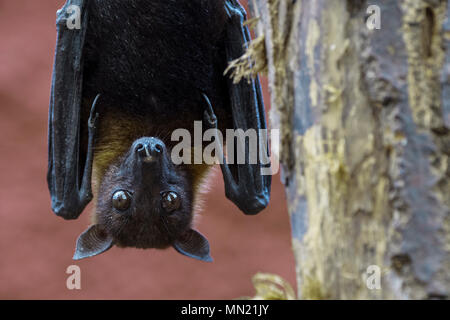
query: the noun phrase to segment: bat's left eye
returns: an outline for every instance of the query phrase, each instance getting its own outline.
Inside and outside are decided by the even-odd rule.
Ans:
[[[178,209],[179,208],[181,203],[179,195],[177,193],[170,191],[171,192],[166,192],[162,193],[162,207],[165,211],[169,213],[174,211]]]
[[[115,209],[116,209],[120,211],[124,211],[128,209],[130,207],[131,203],[131,194],[127,191],[123,190],[119,190],[114,193],[112,199],[112,203]]]

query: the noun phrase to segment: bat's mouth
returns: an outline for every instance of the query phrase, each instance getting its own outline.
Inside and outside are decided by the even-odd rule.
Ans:
[[[152,163],[156,161],[157,160],[156,157],[150,155],[148,156],[147,156],[143,158],[142,159],[143,162],[146,163]]]
[[[147,145],[142,148],[144,148],[144,152],[143,150],[142,154],[141,158],[144,163],[151,163],[156,162],[159,158],[159,151],[157,156],[156,154],[155,156],[155,151],[153,150],[150,151],[150,147]]]

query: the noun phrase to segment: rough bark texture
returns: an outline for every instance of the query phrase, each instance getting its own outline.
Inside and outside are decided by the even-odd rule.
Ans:
[[[291,219],[299,294],[301,298],[374,299],[401,299],[448,298],[450,289],[450,73],[450,22],[446,20],[448,2],[440,0],[367,1],[357,0],[249,0],[254,17],[259,17],[256,33],[264,37],[272,107],[271,127],[281,129],[281,160]],[[366,284],[367,267],[375,264],[382,269],[380,290],[369,290]],[[381,30],[369,30],[366,26],[368,5],[378,5],[381,9]]]

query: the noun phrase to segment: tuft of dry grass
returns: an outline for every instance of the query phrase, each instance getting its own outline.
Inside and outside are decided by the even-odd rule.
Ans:
[[[256,291],[255,297],[245,297],[239,298],[245,300],[297,300],[296,295],[293,288],[288,282],[278,275],[266,273],[258,273],[252,277],[252,282]]]
[[[267,62],[265,42],[265,35],[261,35],[255,39],[251,41],[246,52],[241,57],[230,62],[228,66],[224,72],[224,75],[230,74],[230,76],[235,84],[240,82],[244,78],[249,80],[256,77],[258,73],[267,74]],[[249,24],[254,22],[247,21]]]

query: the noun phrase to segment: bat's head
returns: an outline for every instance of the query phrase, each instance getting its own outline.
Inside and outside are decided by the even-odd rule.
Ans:
[[[175,166],[170,158],[170,153],[165,144],[160,139],[144,137],[137,140],[133,143],[127,153],[108,169],[104,176],[99,188],[96,212],[96,223],[78,237],[74,259],[77,260],[97,255],[106,251],[114,245],[121,247],[152,248],[163,249],[172,246],[179,252],[190,257],[205,261],[212,261],[209,252],[209,244],[206,238],[191,228],[193,207],[193,192],[188,173],[179,166]]]

